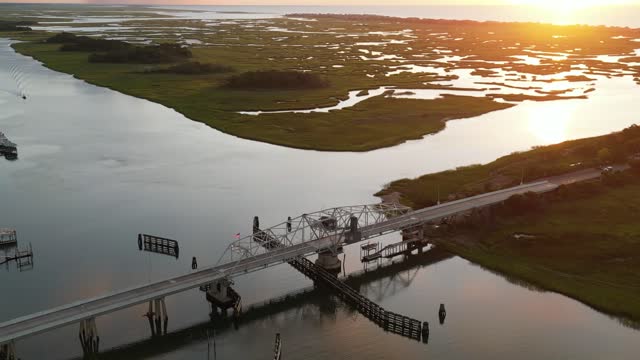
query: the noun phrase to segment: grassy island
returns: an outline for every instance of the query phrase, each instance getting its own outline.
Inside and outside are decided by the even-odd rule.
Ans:
[[[2,33],[25,42],[12,45],[20,53],[34,57],[52,69],[71,74],[88,82],[168,106],[195,120],[240,137],[297,148],[337,151],[366,151],[394,145],[442,130],[447,120],[464,118],[515,106],[522,101],[562,101],[568,99],[584,99],[595,94],[599,77],[629,76],[640,79],[640,67],[635,66],[633,52],[639,45],[630,39],[640,38],[640,30],[622,28],[395,18],[370,16],[310,15],[299,14],[291,17],[255,20],[205,21],[173,18],[167,15],[151,19],[131,19],[114,26],[97,23],[78,23],[69,26],[83,31],[81,36],[60,35],[57,43],[43,41],[56,34],[37,31]],[[347,99],[352,92],[361,103],[340,110],[302,114],[292,111],[332,107]],[[46,18],[36,18],[27,9],[18,17],[15,8],[11,14],[0,14],[0,19],[9,18],[19,21],[52,21]],[[400,94],[421,93],[417,90],[434,91],[440,94],[410,101]],[[622,59],[616,63],[597,60],[600,55],[618,55]],[[396,91],[383,97],[372,96],[373,91],[386,87]],[[470,95],[462,97],[443,96],[449,92],[467,90]],[[583,75],[574,74],[568,79],[565,72],[578,66],[583,69]],[[258,115],[247,115],[246,112],[262,112]]]
[[[223,65],[206,63],[194,62],[185,62],[165,68],[155,69],[147,71],[147,73],[168,73],[173,74],[192,75],[205,74],[224,73],[233,72],[236,70],[234,68],[229,66]]]

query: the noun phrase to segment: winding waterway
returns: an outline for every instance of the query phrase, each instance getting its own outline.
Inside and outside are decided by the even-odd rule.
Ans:
[[[68,75],[52,71],[33,60],[14,53],[7,40],[0,40],[0,130],[19,146],[19,161],[0,161],[0,226],[16,227],[21,248],[31,243],[35,253],[34,270],[19,272],[12,266],[0,270],[0,322],[82,298],[190,271],[191,256],[197,256],[201,266],[214,262],[237,233],[249,232],[253,215],[260,215],[262,225],[279,223],[287,217],[328,207],[378,201],[371,195],[391,180],[490,160],[531,146],[605,133],[623,128],[636,121],[638,88],[631,92],[626,79],[613,79],[592,99],[544,103],[526,102],[513,108],[470,119],[448,122],[446,131],[391,148],[363,153],[333,153],[297,150],[235,138],[190,120],[167,107],[87,84]],[[542,358],[627,359],[635,358],[640,332],[561,295],[529,290],[456,257],[428,266],[421,266],[364,285],[360,290],[385,307],[433,324],[428,346],[384,332],[354,312],[321,299],[280,311],[217,336],[217,358],[261,359],[269,356],[275,331],[283,334],[287,359],[378,359],[401,358],[474,359],[538,359]],[[238,278],[235,285],[246,305],[310,285],[310,281],[284,265]],[[103,350],[149,337],[144,305],[97,319]],[[63,359],[81,355],[76,326],[18,341],[18,355],[23,359]],[[194,291],[167,298],[170,331],[208,320],[208,306],[201,292]],[[142,232],[180,239],[181,257],[176,259],[139,253],[135,236]],[[161,359],[193,359],[206,357],[207,341],[196,341],[152,358]],[[10,71],[20,69],[27,100],[19,99]],[[355,248],[347,251],[346,272],[360,269]],[[437,325],[438,304],[445,303],[449,313],[444,325]]]

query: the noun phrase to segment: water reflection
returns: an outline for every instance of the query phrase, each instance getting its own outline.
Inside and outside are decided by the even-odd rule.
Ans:
[[[540,293],[549,293],[548,290],[535,284],[514,276],[491,269],[475,263],[469,262],[471,266],[480,268],[486,271],[502,278],[512,284],[530,291]],[[631,329],[640,330],[640,321],[636,321],[629,318],[605,313],[606,316],[614,320],[624,326]],[[591,305],[583,303],[585,305],[597,311],[602,311],[599,309],[594,309]],[[579,301],[576,298],[572,300]]]
[[[33,243],[40,255],[38,268],[23,274],[0,272],[4,300],[12,306],[0,308],[1,321],[112,291],[189,272],[194,254],[204,267],[214,261],[238,232],[250,233],[250,218],[259,213],[267,225],[282,222],[289,215],[338,205],[376,202],[372,195],[381,185],[392,180],[491,160],[515,150],[524,150],[541,142],[529,129],[528,111],[550,103],[525,103],[511,109],[450,123],[442,133],[395,147],[366,153],[324,153],[290,149],[234,138],[194,122],[165,107],[81,82],[68,75],[52,72],[35,61],[15,54],[4,41],[0,41],[0,79],[11,79],[7,65],[20,61],[31,82],[28,102],[0,91],[0,126],[21,146],[20,162],[0,161],[1,200],[13,206],[0,208],[0,220],[22,230],[21,239]],[[520,348],[540,343],[536,336],[561,328],[554,338],[573,336],[606,341],[619,350],[636,349],[638,334],[571,300],[550,293],[540,294],[522,290],[457,258],[418,271],[409,287],[397,286],[395,294],[384,299],[381,305],[436,324],[438,305],[444,302],[456,314],[437,330],[447,333],[446,341],[432,329],[429,346],[406,343],[404,338],[392,336],[336,303],[334,315],[323,315],[314,304],[300,311],[301,321],[293,315],[277,314],[255,325],[240,327],[238,335],[222,337],[220,347],[240,352],[247,360],[263,354],[251,354],[249,347],[257,343],[259,349],[271,347],[275,327],[285,331],[284,338],[298,344],[298,358],[424,358],[427,352],[451,354],[450,358],[490,359],[521,356]],[[599,96],[597,91],[589,100],[567,100],[564,104],[575,103],[580,124],[567,131],[570,138],[599,135],[624,128],[638,120],[632,111],[637,105],[636,85],[627,79],[614,78],[604,84],[613,96]],[[249,304],[307,285],[309,281],[284,265],[242,277],[237,290]],[[140,322],[145,305],[99,318],[103,349],[150,336],[146,319]],[[19,341],[20,356],[25,359],[57,359],[78,356],[79,346],[65,346],[78,337],[76,326]],[[167,297],[174,330],[205,320],[209,307],[201,293],[196,291]],[[132,251],[131,234],[150,231],[180,240],[182,256],[176,260],[150,256],[143,262],[138,251]],[[566,344],[556,344],[552,338],[542,347],[524,355],[524,359],[571,357],[590,359],[606,358],[607,352],[591,340],[568,352]],[[550,305],[563,309],[552,317],[523,314],[522,305],[541,312]],[[190,354],[165,355],[167,359],[191,358],[191,351],[207,351],[205,347],[185,350]],[[357,249],[346,266],[349,273],[358,262]],[[46,351],[55,345],[61,349],[55,355]],[[516,322],[530,325],[526,328],[512,325]]]
[[[313,286],[289,293],[283,296],[252,305],[244,309],[241,317],[221,316],[212,317],[210,321],[172,332],[166,334],[166,327],[163,333],[159,333],[154,327],[153,322],[149,320],[153,336],[149,339],[114,349],[108,350],[100,354],[100,359],[130,359],[142,357],[149,357],[168,352],[195,342],[202,342],[207,339],[207,335],[214,332],[220,335],[230,331],[240,331],[245,327],[260,324],[272,328],[279,328],[278,324],[286,327],[287,322],[295,322],[299,320],[314,322],[318,320],[335,322],[339,312],[344,312],[354,317],[360,316],[357,309],[345,304],[331,292],[322,287]],[[363,288],[374,286],[378,282],[388,280],[392,282],[397,279],[396,275],[408,272],[413,273],[417,270],[431,265],[452,257],[451,253],[435,248],[422,254],[405,257],[403,261],[391,262],[374,270],[363,271],[349,276],[345,281],[351,285]],[[429,331],[427,326],[427,335],[423,333],[424,343],[428,342]],[[163,335],[161,340],[157,339],[159,334]],[[388,292],[388,298],[394,295]]]
[[[534,107],[530,108],[528,119],[529,128],[532,134],[539,139],[540,143],[549,144],[558,143],[567,139],[569,126],[573,119],[574,113],[575,103],[565,103],[557,102],[550,102],[543,107]]]

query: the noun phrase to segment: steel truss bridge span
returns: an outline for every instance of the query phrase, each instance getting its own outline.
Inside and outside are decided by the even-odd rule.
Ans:
[[[10,344],[15,340],[86,320],[99,316],[209,284],[221,279],[232,277],[324,251],[332,251],[338,247],[404,229],[430,221],[434,221],[482,207],[501,202],[513,195],[529,192],[543,193],[558,188],[557,184],[545,181],[524,185],[451,202],[412,212],[408,208],[397,205],[366,205],[335,208],[303,215],[262,231],[280,241],[283,247],[268,249],[252,241],[260,232],[235,241],[229,245],[216,265],[198,271],[145,285],[133,287],[69,304],[11,320],[0,324],[0,344]]]

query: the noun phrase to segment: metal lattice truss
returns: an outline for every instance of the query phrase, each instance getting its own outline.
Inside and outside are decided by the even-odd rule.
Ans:
[[[346,236],[352,229],[352,217],[357,221],[357,229],[378,224],[400,215],[410,212],[410,208],[397,204],[376,204],[372,205],[362,205],[332,208],[300,216],[266,229],[259,229],[259,224],[254,224],[254,234],[237,240],[230,244],[218,261],[217,265],[230,264],[236,263],[246,259],[262,256],[277,249],[281,251],[285,248],[291,248],[293,258],[322,250],[334,251],[345,243]],[[272,246],[264,246],[264,241],[269,241]],[[292,251],[295,249],[300,249],[300,251]]]

